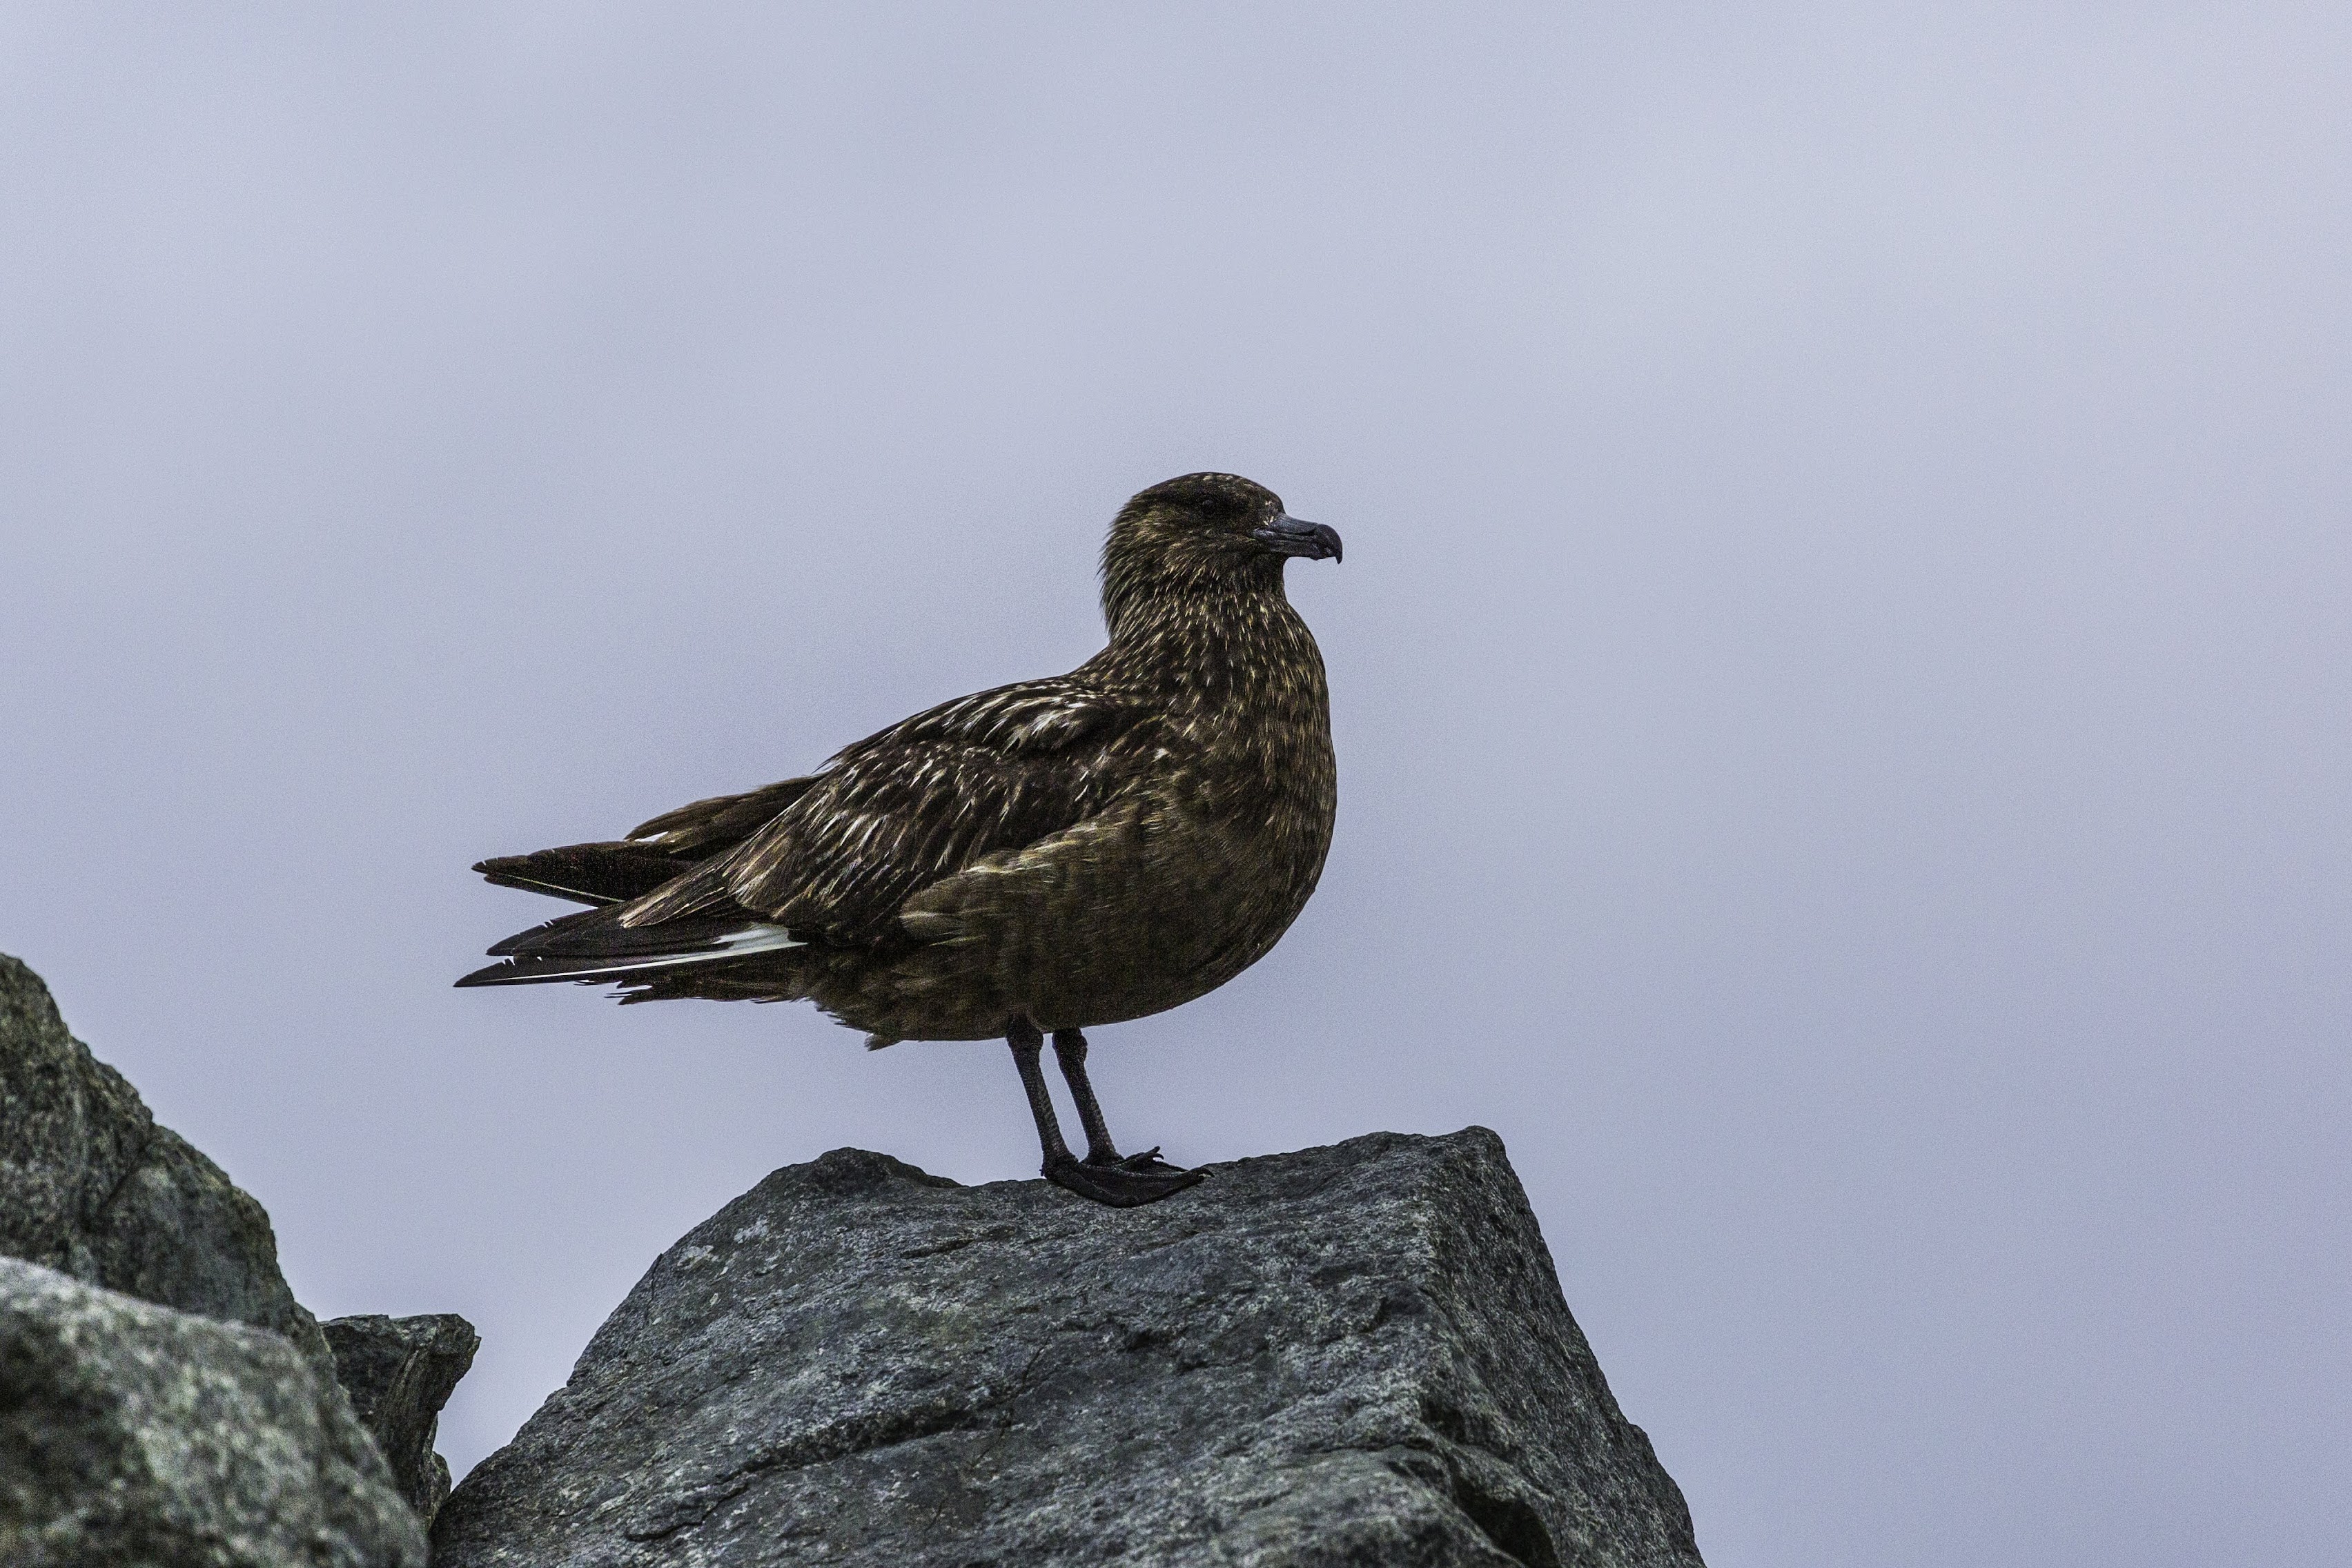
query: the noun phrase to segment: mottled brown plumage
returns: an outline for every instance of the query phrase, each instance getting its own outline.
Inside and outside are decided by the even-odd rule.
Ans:
[[[1043,1081],[1033,1075],[1039,1032],[1053,1032],[1075,1089],[1084,1083],[1082,1028],[1159,1013],[1221,985],[1269,951],[1313,892],[1330,840],[1337,793],[1323,666],[1312,637],[1282,592],[1285,559],[1339,555],[1337,533],[1286,517],[1276,496],[1237,476],[1201,473],[1169,481],[1137,495],[1113,522],[1101,563],[1109,646],[1070,674],[1018,683],[944,703],[845,748],[815,774],[686,806],[644,824],[621,843],[576,846],[481,863],[489,879],[596,905],[498,944],[503,962],[459,984],[616,980],[631,1002],[688,997],[812,1001],[879,1046],[903,1039],[1012,1038],[1035,1105]],[[1110,1151],[1089,1093],[1080,1093],[1096,1157]]]

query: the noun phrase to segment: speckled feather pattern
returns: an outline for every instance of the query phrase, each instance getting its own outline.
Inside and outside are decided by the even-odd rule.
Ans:
[[[782,925],[801,946],[646,973],[624,998],[809,999],[881,1046],[900,1039],[993,1038],[1024,1016],[1045,1030],[1118,1022],[1165,1010],[1221,985],[1270,951],[1314,891],[1331,839],[1337,796],[1325,669],[1312,636],[1283,593],[1284,557],[1251,542],[1250,526],[1283,512],[1277,497],[1234,475],[1192,475],[1142,492],[1119,513],[1104,550],[1102,585],[1109,646],[1071,673],[998,688],[936,706],[842,750],[816,774],[682,808],[642,826],[625,845],[573,847],[483,865],[491,878],[602,904],[499,945],[525,964],[659,949],[672,931],[684,945],[750,919]]]

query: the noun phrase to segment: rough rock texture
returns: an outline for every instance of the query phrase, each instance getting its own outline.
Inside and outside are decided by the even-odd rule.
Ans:
[[[154,1306],[16,1259],[0,1258],[0,1563],[28,1568],[425,1568],[425,1532],[340,1393],[279,1335]]]
[[[1533,1215],[1493,1133],[1474,1129],[1441,1140],[1391,1134],[1219,1168],[1205,1185],[1148,1209],[1108,1211],[1034,1181],[963,1188],[880,1155],[846,1149],[773,1173],[664,1255],[593,1339],[567,1385],[448,1500],[435,1531],[436,1568],[827,1563],[1027,1568],[1163,1564],[1698,1567],[1687,1510],[1642,1433],[1622,1417],[1565,1305]]]
[[[44,983],[22,962],[0,953],[0,1254],[39,1264],[84,1281],[177,1310],[272,1330],[296,1345],[317,1370],[331,1375],[332,1359],[313,1317],[297,1303],[279,1272],[273,1230],[261,1205],[180,1136],[157,1124],[130,1083],[69,1035]]]
[[[399,1489],[428,1525],[451,1489],[447,1465],[434,1449],[439,1411],[472,1363],[480,1338],[465,1318],[450,1313],[394,1319],[377,1314],[333,1319],[320,1325],[335,1358],[337,1379],[349,1395],[354,1410],[387,1461]]]
[[[447,1489],[446,1469],[430,1451],[436,1415],[478,1342],[461,1318],[346,1320],[393,1327],[396,1348],[363,1328],[352,1334],[353,1388],[395,1458],[388,1468],[339,1384],[339,1355],[283,1280],[268,1214],[208,1159],[153,1119],[133,1089],[68,1033],[45,984],[20,961],[0,954],[0,1264],[9,1295],[0,1316],[0,1564],[422,1563],[421,1528],[415,1518],[396,1531],[373,1517],[383,1499],[410,1499],[426,1521]],[[285,1547],[304,1531],[327,1531],[308,1546]]]

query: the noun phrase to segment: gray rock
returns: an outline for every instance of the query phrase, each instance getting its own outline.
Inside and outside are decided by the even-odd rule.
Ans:
[[[446,1468],[431,1450],[437,1413],[471,1362],[478,1340],[460,1318],[354,1319],[349,1346],[331,1349],[314,1317],[296,1301],[279,1269],[274,1234],[266,1211],[211,1161],[154,1119],[129,1083],[69,1034],[45,984],[22,962],[0,953],[0,1253],[160,1306],[276,1332],[302,1358],[332,1404],[347,1357],[362,1414],[385,1439],[399,1487],[426,1521],[448,1489]],[[231,1443],[233,1433],[208,1431],[184,1435],[190,1443]],[[236,1418],[239,1405],[202,1405],[222,1420]],[[376,1324],[393,1325],[389,1339],[373,1335]]]
[[[1390,1134],[1218,1168],[1207,1184],[1147,1209],[1104,1210],[1036,1181],[964,1188],[878,1154],[846,1149],[773,1173],[664,1255],[592,1341],[565,1387],[450,1497],[435,1529],[436,1567],[825,1564],[1034,1568],[1207,1564],[1699,1568],[1686,1508],[1639,1429],[1624,1420],[1561,1297],[1550,1258],[1498,1139],[1475,1128],[1442,1139]]]
[[[438,1413],[472,1363],[480,1338],[465,1318],[452,1313],[395,1318],[379,1315],[351,1316],[329,1321],[320,1325],[335,1358],[337,1378],[389,1465],[398,1489],[428,1525],[451,1489],[447,1465],[435,1450]]]
[[[85,1284],[47,1268],[0,1258],[0,1563],[31,1568],[425,1568],[425,1533],[340,1392],[279,1334],[170,1310]]]
[[[77,1279],[182,1310],[271,1330],[295,1344],[316,1369],[331,1376],[333,1360],[314,1320],[294,1299],[278,1268],[274,1234],[264,1208],[203,1154],[154,1120],[134,1089],[68,1033],[45,984],[19,960],[0,953],[0,1253],[53,1268]]]

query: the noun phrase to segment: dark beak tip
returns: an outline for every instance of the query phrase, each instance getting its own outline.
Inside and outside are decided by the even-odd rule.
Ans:
[[[1253,531],[1253,537],[1284,556],[1339,560],[1343,547],[1339,532],[1328,524],[1313,523],[1298,519],[1284,516]]]

